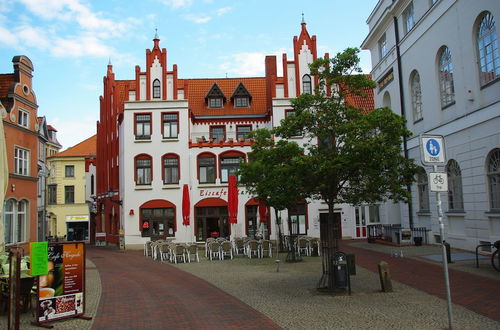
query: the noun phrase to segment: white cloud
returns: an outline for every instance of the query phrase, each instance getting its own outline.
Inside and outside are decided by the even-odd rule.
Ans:
[[[223,7],[216,10],[216,14],[219,16],[221,16],[227,13],[233,9],[230,7]]]
[[[60,57],[64,57],[68,56],[75,57],[85,56],[108,57],[113,53],[113,49],[105,44],[98,38],[90,34],[86,35],[76,36],[72,38],[57,38],[53,41],[54,45],[50,49],[53,55]]]
[[[13,33],[7,29],[1,26],[0,27],[0,46],[4,46],[15,47],[17,43],[17,39],[14,33]]]
[[[277,72],[278,76],[282,76],[281,55],[286,52],[283,50],[278,50],[271,53],[257,52],[243,52],[237,53],[227,56],[219,57],[224,61],[219,67],[219,69],[228,74],[228,77],[251,76],[264,76],[265,64],[265,56],[274,55],[277,57]]]
[[[199,24],[203,24],[208,22],[212,19],[210,16],[203,14],[186,14],[188,15],[184,15],[184,18],[189,21]]]
[[[167,6],[171,7],[175,9],[177,8],[188,7],[192,4],[193,1],[191,0],[164,0],[163,3]]]

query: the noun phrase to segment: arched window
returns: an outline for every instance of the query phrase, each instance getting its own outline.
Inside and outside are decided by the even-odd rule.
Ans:
[[[386,91],[383,96],[383,106],[386,107],[391,108],[391,97],[388,91]]]
[[[477,27],[477,42],[480,71],[480,82],[482,86],[495,79],[500,76],[500,60],[497,37],[495,22],[493,15],[488,12],[484,13]]]
[[[417,187],[418,191],[419,209],[420,212],[428,212],[430,211],[429,202],[429,191],[427,174],[423,168],[422,167],[420,173],[417,174]]]
[[[302,77],[303,89],[303,94],[312,94],[312,87],[311,80],[311,76],[307,74],[306,74]]]
[[[216,179],[216,172],[215,155],[208,153],[203,153],[198,156],[198,176],[200,184],[207,183],[215,183]]]
[[[446,169],[448,181],[448,211],[463,211],[464,209],[461,171],[458,162],[452,159],[447,163]]]
[[[180,175],[179,156],[175,154],[167,154],[162,157],[163,169],[163,180],[164,184],[179,184]]]
[[[146,154],[142,154],[135,157],[135,181],[137,185],[151,185],[152,179],[152,157]]]
[[[26,229],[28,213],[27,214],[28,206],[28,202],[24,200],[18,201],[13,199],[5,200],[4,209],[4,220],[3,227],[4,225],[5,244],[19,243],[26,241]]]
[[[487,173],[489,190],[490,198],[490,208],[493,210],[500,210],[500,149],[495,149],[489,156],[487,160]]]
[[[153,98],[155,98],[156,99],[161,97],[161,91],[160,87],[161,85],[159,79],[155,79],[153,82]]]
[[[220,174],[221,182],[224,183],[228,182],[229,175],[234,175],[239,168],[240,160],[245,161],[245,154],[235,151],[230,151],[225,153],[224,153],[219,156],[220,166]]]
[[[421,90],[420,77],[418,71],[413,71],[410,80],[411,96],[414,122],[421,120],[423,116],[422,111],[422,94]]]
[[[441,50],[439,54],[439,80],[440,88],[441,104],[442,108],[452,104],[455,102],[454,95],[454,88],[453,69],[451,53],[448,47],[444,46]]]

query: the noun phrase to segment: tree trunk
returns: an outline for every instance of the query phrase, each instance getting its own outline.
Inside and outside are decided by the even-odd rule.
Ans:
[[[279,217],[279,210],[278,210],[275,208],[274,207],[276,223],[278,232],[278,242],[279,250],[280,252],[284,251],[283,243],[283,239],[281,229],[281,221]]]
[[[333,202],[328,202],[328,207],[329,211],[326,223],[320,223],[320,239],[321,245],[323,273],[317,287],[323,290],[332,291],[335,289],[333,257],[338,247],[338,242],[337,238],[339,229],[334,217],[334,206]]]

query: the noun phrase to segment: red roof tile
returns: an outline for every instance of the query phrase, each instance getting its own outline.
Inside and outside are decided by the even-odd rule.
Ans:
[[[47,128],[48,130],[57,132],[57,131],[53,126],[49,125],[47,125]]]
[[[0,98],[3,98],[7,97],[8,91],[11,84],[12,83],[14,82],[14,74],[0,74]]]
[[[266,92],[266,80],[261,76],[256,78],[237,78],[215,79],[191,79],[187,80],[188,89],[186,95],[188,96],[190,109],[195,116],[223,116],[246,115],[254,115],[259,114],[263,115],[267,113]],[[231,97],[241,81],[244,85],[252,97],[249,107],[243,108],[235,108],[231,100]],[[206,103],[205,98],[206,95],[215,82],[222,91],[226,98],[226,102],[224,103],[222,108],[209,108]]]
[[[118,92],[118,104],[122,105],[127,99],[128,101],[128,90],[135,90],[135,80],[115,80],[116,86],[116,88]]]
[[[81,156],[96,155],[96,147],[97,135],[94,135],[89,138],[66,150],[55,154],[50,157],[62,157]]]

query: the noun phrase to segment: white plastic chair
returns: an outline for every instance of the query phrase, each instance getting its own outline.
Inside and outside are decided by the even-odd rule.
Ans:
[[[225,241],[220,244],[220,257],[223,261],[225,256],[230,256],[231,259],[233,259],[233,248],[231,242],[227,241]]]
[[[191,261],[191,257],[192,255],[195,261],[200,262],[199,260],[198,249],[198,245],[195,243],[191,243],[193,244],[189,244],[186,248],[186,252],[188,259],[189,264]]]
[[[254,240],[251,240],[247,242],[247,254],[249,258],[252,258],[252,255],[256,255],[258,259],[259,258],[261,257],[260,253],[260,249],[258,241]]]
[[[214,258],[218,258],[219,260],[221,259],[220,246],[218,242],[216,241],[211,241],[208,245],[208,249],[209,259],[211,260]]]

